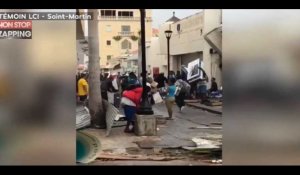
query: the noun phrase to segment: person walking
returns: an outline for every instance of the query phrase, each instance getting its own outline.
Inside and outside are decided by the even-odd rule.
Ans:
[[[179,112],[182,112],[185,107],[185,103],[184,101],[185,99],[189,94],[191,86],[186,82],[181,79],[178,79],[175,83],[176,88],[175,97],[175,101],[179,109]]]
[[[177,71],[176,76],[176,80],[183,78],[182,77],[181,73],[179,72],[181,71]]]
[[[88,76],[87,73],[83,73],[81,76],[81,78],[79,79],[77,84],[78,88],[78,96],[80,101],[83,102],[87,99],[88,95],[88,88],[89,88],[87,80]]]
[[[161,88],[165,87],[165,83],[167,83],[167,79],[164,75],[164,73],[160,73],[162,74],[159,74],[156,80],[155,80],[158,84],[157,88]]]
[[[175,80],[174,78],[170,78],[166,87],[167,97],[166,95],[166,100],[165,102],[168,113],[168,116],[170,116],[166,119],[172,120],[173,118],[172,113],[173,115],[173,107],[175,100],[175,90],[176,92]]]
[[[127,123],[124,132],[129,133],[134,132],[134,130],[135,120],[134,122],[135,115],[137,111],[140,106],[143,89],[140,84],[136,84],[136,80],[138,79],[133,80],[131,79],[128,86],[124,91],[122,95],[121,103],[123,107],[126,120],[127,120]],[[130,127],[130,126],[132,126],[131,130]]]

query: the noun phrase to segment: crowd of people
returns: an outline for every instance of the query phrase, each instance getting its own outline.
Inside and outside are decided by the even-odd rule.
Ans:
[[[215,78],[211,78],[211,88],[207,91],[206,85],[208,78],[201,80],[191,83],[187,82],[185,74],[177,70],[177,73],[171,72],[169,78],[165,77],[164,73],[150,77],[147,73],[146,82],[146,88],[145,90],[148,95],[149,103],[153,105],[153,104],[157,103],[157,99],[154,98],[154,94],[158,94],[164,99],[168,114],[168,119],[173,120],[173,108],[175,102],[180,112],[182,112],[185,106],[185,99],[194,97],[199,98],[203,101],[207,98],[209,93],[216,91],[218,91],[218,87]],[[120,75],[120,73],[114,74],[101,74],[100,77],[102,98],[113,104],[118,108],[120,103],[123,108],[126,120],[128,121],[124,131],[129,133],[134,131],[134,121],[135,115],[141,104],[142,95],[144,90],[142,84],[142,75],[138,78],[135,73],[131,72],[126,75]],[[82,73],[76,77],[77,82],[76,87],[78,100],[82,102],[87,100],[89,92],[88,77],[88,73]],[[114,98],[114,96],[119,96],[121,98]]]

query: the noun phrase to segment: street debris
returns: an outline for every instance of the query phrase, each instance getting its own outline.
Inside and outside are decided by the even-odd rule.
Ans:
[[[154,147],[155,147],[155,146],[160,139],[149,139],[145,138],[147,139],[142,139],[144,140],[133,142],[137,144],[139,148],[150,149]]]
[[[214,122],[209,124],[213,125],[222,125],[222,123],[220,122]]]
[[[218,160],[214,160],[210,161],[213,163],[220,164],[222,163],[222,160],[220,159]]]
[[[117,117],[120,117],[120,111],[112,104],[105,100],[103,100],[104,106],[105,104],[106,112],[106,127],[107,125],[106,132],[106,136],[109,136],[110,133],[112,128],[115,123],[115,119],[120,119]]]
[[[130,155],[128,154],[118,155],[103,153],[102,153],[98,155],[97,159],[100,160],[132,160],[147,161],[151,160],[152,161],[165,161],[176,160],[183,159],[183,157],[172,157],[160,156],[156,156],[138,155]]]
[[[206,126],[198,126],[194,127],[190,127],[189,129],[222,129],[222,127]]]
[[[195,150],[204,149],[205,152],[205,149],[213,149],[220,148],[220,143],[216,141],[209,140],[200,138],[193,138],[192,140],[196,145],[196,147],[182,147],[183,149],[190,150]]]
[[[187,103],[198,103],[202,100],[196,100],[198,99],[194,100],[184,100],[186,104]]]
[[[84,106],[77,106],[76,111],[76,128],[77,130],[80,129],[90,126],[91,122],[91,118],[88,108]]]

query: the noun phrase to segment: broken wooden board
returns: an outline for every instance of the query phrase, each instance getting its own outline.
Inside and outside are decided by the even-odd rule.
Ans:
[[[99,160],[99,159],[110,160],[131,160],[148,161],[150,160],[155,161],[167,161],[174,160],[183,159],[183,157],[170,157],[158,156],[154,156],[136,155],[130,155],[126,154],[122,155],[117,155],[109,154],[101,153],[103,154],[98,154],[100,155],[96,158]]]
[[[203,104],[210,106],[222,106],[222,102],[206,102]]]
[[[190,127],[189,129],[222,129],[222,127],[206,126],[198,126],[194,127]]]
[[[199,103],[201,101],[199,100],[195,99],[197,100],[184,100],[186,104],[187,103]]]
[[[222,123],[220,122],[213,122],[209,124],[213,125],[222,125]]]

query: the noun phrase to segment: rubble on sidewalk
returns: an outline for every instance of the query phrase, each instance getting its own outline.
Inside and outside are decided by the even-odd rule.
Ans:
[[[97,158],[92,164],[101,164],[104,162],[109,162],[113,164],[116,162],[122,164],[122,162],[136,162],[140,161],[151,164],[169,162],[170,165],[174,161],[203,163],[207,160],[206,164],[218,165],[218,163],[212,163],[212,160],[217,160],[221,158],[221,142],[222,136],[220,132],[221,118],[205,112],[203,111],[187,107],[186,114],[181,114],[181,118],[176,115],[176,120],[171,122],[167,121],[165,123],[163,117],[167,116],[167,111],[164,105],[157,105],[152,108],[156,111],[155,115],[160,116],[156,118],[157,123],[161,123],[156,127],[158,135],[156,136],[137,136],[133,134],[124,133],[123,128],[118,127],[126,123],[121,116],[118,121],[114,120],[113,123],[113,131],[109,137],[105,136],[107,130],[87,129],[88,132],[100,138],[103,149]],[[202,126],[213,127],[213,129],[207,129],[202,127]],[[196,129],[188,129],[194,127]],[[205,144],[204,140],[208,140]],[[201,115],[199,119],[199,114]],[[196,126],[201,126],[200,128]]]
[[[174,160],[183,159],[183,157],[176,157],[158,156],[140,155],[121,154],[118,155],[107,153],[102,153],[96,158],[99,160],[131,160],[148,161],[150,160],[155,161],[167,161]]]
[[[186,147],[188,146],[182,147],[183,149],[192,150],[208,149],[213,149],[222,148],[220,147],[221,143],[217,141],[210,140],[199,138],[193,138],[192,141],[197,145],[194,147]]]
[[[194,127],[190,127],[189,129],[222,129],[222,127],[206,126],[198,126]]]

